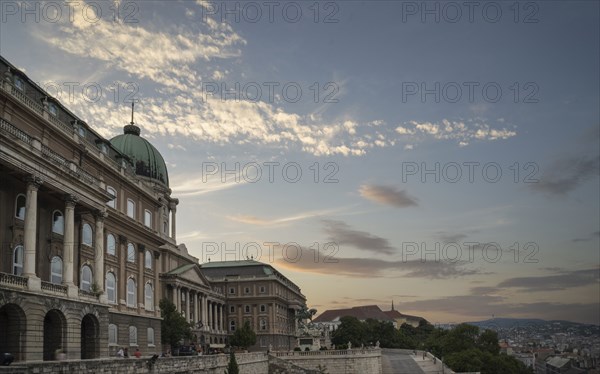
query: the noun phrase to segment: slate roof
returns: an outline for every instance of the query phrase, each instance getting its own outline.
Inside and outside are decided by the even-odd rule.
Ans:
[[[344,309],[327,310],[313,320],[314,323],[325,322],[331,322],[338,321],[342,317],[347,316],[351,316],[363,321],[370,318],[376,320],[393,322],[394,320],[385,313],[376,305],[368,305],[366,306],[360,306]]]

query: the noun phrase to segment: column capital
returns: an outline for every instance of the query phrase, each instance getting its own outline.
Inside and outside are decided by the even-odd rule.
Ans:
[[[33,189],[38,190],[41,185],[43,184],[43,180],[39,177],[31,175],[24,177],[24,180],[27,184],[28,188],[32,188]]]
[[[154,255],[155,259],[159,260],[157,259],[159,259],[161,254],[160,251],[154,251]]]
[[[128,240],[126,236],[124,235],[119,235],[119,240],[120,244],[125,245],[127,244]]]
[[[77,196],[72,194],[69,194],[65,195],[65,200],[67,207],[69,207],[74,208],[76,204],[79,200]]]
[[[103,221],[108,217],[108,213],[103,209],[99,209],[94,212],[94,216],[96,220],[97,221]]]

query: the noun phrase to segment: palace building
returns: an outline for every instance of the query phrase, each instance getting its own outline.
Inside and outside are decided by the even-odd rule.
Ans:
[[[227,344],[228,336],[247,319],[261,339],[254,349],[262,349],[268,344],[287,349],[295,345],[295,312],[305,306],[306,300],[298,287],[271,267],[260,263],[234,262],[200,264],[176,238],[176,216],[179,200],[172,195],[166,164],[159,151],[141,136],[141,129],[133,121],[124,127],[124,133],[111,139],[105,139],[6,60],[0,56],[0,329],[0,353],[11,352],[17,360],[53,360],[57,350],[63,350],[69,359],[85,359],[111,356],[121,347],[138,348],[144,355],[162,352],[159,301],[167,297],[192,324],[195,343],[206,346]]]

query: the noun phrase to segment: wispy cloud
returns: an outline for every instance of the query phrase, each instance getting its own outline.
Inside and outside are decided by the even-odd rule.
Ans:
[[[406,261],[390,261],[374,258],[349,258],[341,257],[329,250],[322,253],[315,253],[314,249],[301,248],[301,255],[298,259],[280,258],[275,259],[275,265],[289,270],[321,274],[333,274],[350,277],[370,278],[375,277],[390,277],[394,278],[401,277],[433,279],[447,279],[482,274],[480,270],[466,268],[464,262],[443,262],[414,260]]]
[[[345,222],[333,220],[323,220],[325,232],[329,235],[329,240],[338,244],[339,245],[349,245],[356,248],[377,253],[392,254],[396,251],[390,244],[388,240],[363,231],[354,230],[348,225]]]
[[[299,213],[289,216],[271,219],[267,219],[258,217],[253,215],[245,215],[241,214],[239,215],[227,216],[228,219],[237,222],[254,225],[259,225],[270,226],[284,224],[316,217],[320,217],[338,212],[345,208],[336,208],[334,209],[320,210],[308,211]]]
[[[498,284],[498,287],[512,288],[516,288],[523,292],[554,291],[565,290],[571,288],[593,285],[598,285],[600,278],[600,267],[594,269],[590,269],[567,271],[559,271],[555,274],[543,276],[518,277],[507,279]]]
[[[390,186],[366,185],[362,185],[359,190],[360,195],[365,198],[380,204],[401,208],[413,206],[418,206],[418,200],[414,197],[410,196],[405,190],[401,190]]]
[[[116,72],[130,76],[153,87],[155,91],[145,90],[141,110],[137,116],[139,122],[143,124],[146,135],[183,136],[195,141],[219,144],[242,144],[265,145],[280,149],[293,149],[319,156],[361,156],[373,149],[394,146],[406,138],[399,129],[395,130],[380,119],[360,121],[351,118],[324,120],[318,109],[305,113],[295,113],[285,109],[278,103],[238,99],[226,100],[206,94],[201,87],[209,79],[225,79],[231,72],[222,66],[223,62],[236,66],[242,58],[247,41],[228,24],[205,16],[201,22],[187,22],[157,29],[155,24],[161,24],[159,12],[153,14],[158,22],[130,23],[109,21],[101,18],[93,23],[85,18],[80,4],[74,4],[74,22],[65,22],[42,30],[32,27],[32,32],[45,43],[102,68],[109,74]],[[439,140],[452,139],[466,140],[471,133],[473,138],[485,140],[504,139],[515,134],[505,129],[495,130],[488,125],[468,123],[456,124],[447,121],[441,136],[434,127],[424,124],[409,124],[414,130]],[[69,105],[105,137],[115,136],[123,124],[115,114],[120,111],[117,104],[93,105],[80,98]],[[183,19],[194,17],[208,3],[200,1],[171,9]],[[344,89],[346,79],[341,79],[339,83]]]
[[[600,238],[600,231],[596,231],[585,237],[580,238],[576,238],[572,239],[572,242],[588,242],[592,240]]]
[[[600,174],[600,154],[598,150],[600,139],[598,135],[600,126],[593,126],[586,129],[582,135],[575,140],[574,149],[569,153],[556,158],[544,171],[541,176],[538,183],[529,184],[534,191],[543,193],[552,197],[560,196],[565,196],[593,178],[597,178]]]
[[[503,127],[499,129],[494,128],[483,119],[478,118],[463,121],[444,119],[439,122],[428,122],[408,121],[401,125],[396,127],[396,132],[403,137],[412,141],[421,141],[429,139],[442,140],[452,140],[457,141],[460,146],[467,146],[472,140],[487,141],[492,141],[502,139],[507,139],[517,135],[516,131]],[[505,121],[497,121],[501,124]]]

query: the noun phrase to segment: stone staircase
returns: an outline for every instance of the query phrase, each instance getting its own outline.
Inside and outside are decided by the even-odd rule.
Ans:
[[[319,372],[315,370],[306,369],[298,366],[288,361],[269,355],[269,374],[319,374]]]

